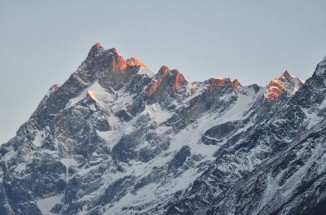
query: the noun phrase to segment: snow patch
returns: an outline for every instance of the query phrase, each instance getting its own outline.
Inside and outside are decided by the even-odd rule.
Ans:
[[[36,147],[40,147],[42,145],[42,141],[44,140],[45,135],[45,131],[41,131],[37,130],[35,136],[34,135],[34,140],[32,141],[33,145],[38,146]]]
[[[68,170],[70,166],[76,166],[79,164],[72,158],[62,158],[60,161],[61,163],[65,165]]]
[[[152,119],[158,123],[160,123],[164,122],[171,117],[172,117],[173,113],[170,112],[166,110],[164,110],[160,107],[161,106],[157,104],[153,104],[151,105],[147,105],[142,113],[143,114],[148,114],[150,117]]]
[[[116,97],[110,93],[109,93],[96,81],[90,86],[82,91],[80,95],[74,98],[70,99],[70,100],[66,105],[65,109],[70,108],[81,101],[86,98],[87,95],[93,99],[94,101],[98,102],[100,106],[105,107],[106,107],[106,105],[113,103]]]
[[[149,69],[140,67],[140,68],[137,74],[143,75],[147,75],[149,78],[153,78],[156,74],[155,72]]]
[[[66,167],[66,180],[68,183],[69,177],[69,168],[72,166],[77,166],[78,164],[74,159],[70,158],[63,158],[59,161]]]
[[[42,199],[40,199],[37,201],[37,205],[43,215],[51,215],[52,213],[50,212],[53,207],[57,204],[61,202],[61,198],[62,199],[64,195],[62,194],[59,195]]]
[[[301,109],[304,113],[306,116],[307,117],[305,121],[308,123],[307,128],[308,129],[312,128],[315,125],[323,119],[315,112],[308,109],[302,108]]]

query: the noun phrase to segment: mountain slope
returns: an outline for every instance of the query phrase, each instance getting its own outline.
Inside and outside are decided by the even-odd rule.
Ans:
[[[299,137],[297,141],[283,152],[275,156],[255,170],[251,176],[240,182],[242,186],[236,185],[231,191],[222,201],[214,202],[216,206],[211,208],[208,213],[213,214],[313,214],[325,214],[325,174],[325,151],[326,124],[324,120]],[[228,207],[234,204],[233,208]]]
[[[232,143],[230,147],[222,148],[217,152],[217,157],[215,161],[187,190],[182,196],[177,196],[174,201],[169,204],[168,214],[197,214],[212,213],[213,202],[219,202],[224,200],[226,194],[231,192],[230,189],[248,178],[256,168],[274,156],[277,158],[282,151],[293,144],[299,138],[302,133],[307,131],[318,123],[324,119],[325,101],[325,82],[324,76],[326,69],[324,59],[317,67],[315,72],[311,78],[307,80],[303,86],[291,97],[283,101],[270,116],[267,116],[266,120],[244,138]],[[240,210],[238,211],[228,211],[232,214],[246,214]],[[232,205],[231,209],[235,208],[234,204],[230,203],[227,207]],[[257,201],[256,199],[250,201]]]

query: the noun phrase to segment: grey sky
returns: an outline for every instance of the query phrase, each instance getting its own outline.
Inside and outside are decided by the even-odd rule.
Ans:
[[[326,54],[326,1],[300,0],[286,1],[282,0],[232,1],[99,1],[6,1],[0,0],[0,91],[1,110],[0,119],[0,144],[12,137],[21,124],[27,120],[50,86],[56,83],[63,83],[85,58],[89,49],[95,42],[99,42],[106,48],[116,47],[120,54],[127,58],[134,55],[140,59],[150,68],[156,71],[164,64],[172,68],[176,68],[191,81],[205,80],[211,77],[225,77],[236,78],[245,85],[256,83],[264,86],[274,77],[280,75],[286,68],[291,73],[303,79],[308,78],[313,72],[316,65]]]

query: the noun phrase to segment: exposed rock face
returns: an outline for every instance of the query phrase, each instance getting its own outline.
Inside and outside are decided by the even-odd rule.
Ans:
[[[286,70],[282,75],[272,80],[269,84],[267,88],[265,93],[265,97],[273,101],[277,100],[281,95],[288,94],[292,95],[299,90],[303,83],[303,81],[296,77],[289,74]]]
[[[141,61],[134,57],[126,60],[114,49],[105,50],[100,44],[94,44],[86,59],[64,84],[51,87],[29,120],[19,128],[15,137],[0,147],[0,214],[171,214],[323,214],[325,210],[325,170],[324,166],[325,148],[325,133],[326,57],[317,67],[313,76],[304,83],[286,72],[264,88],[255,85],[243,86],[236,80],[232,81],[228,78],[210,79],[206,81],[190,83],[179,71],[163,66],[155,75]]]
[[[128,61],[126,61],[128,65],[133,66],[138,66],[142,68],[146,69],[147,67],[144,63],[137,58],[136,57],[132,57],[128,59],[126,60]]]

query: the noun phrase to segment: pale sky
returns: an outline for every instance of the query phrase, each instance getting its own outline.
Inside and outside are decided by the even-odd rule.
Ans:
[[[264,86],[274,77],[278,76],[286,70],[302,79],[306,79],[312,75],[316,65],[326,54],[326,0],[273,0],[239,1],[233,0],[217,1],[111,1],[48,1],[0,0],[0,99],[1,103],[0,122],[0,144],[12,138],[17,130],[30,116],[49,88],[56,83],[63,83],[77,68],[87,55],[90,48],[94,43],[99,42],[106,48],[116,47],[118,52],[126,58],[136,56],[155,72],[163,65],[177,69],[191,81],[201,81],[214,77],[228,77],[239,80],[243,85],[256,83]]]

